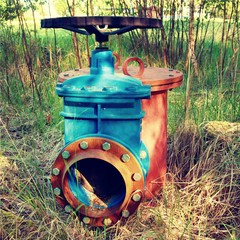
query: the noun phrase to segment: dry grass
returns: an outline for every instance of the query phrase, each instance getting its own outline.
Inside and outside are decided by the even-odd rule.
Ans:
[[[34,123],[28,128],[17,130],[17,122],[13,117],[7,127],[2,118],[1,134],[2,151],[0,155],[1,161],[5,163],[0,170],[1,176],[0,191],[1,195],[0,202],[0,239],[113,239],[117,240],[140,239],[198,239],[240,239],[240,181],[239,144],[238,133],[232,138],[221,139],[218,135],[209,135],[193,124],[189,123],[178,129],[174,136],[169,138],[168,165],[168,181],[161,194],[150,202],[141,204],[136,214],[130,217],[125,224],[120,222],[107,229],[90,229],[82,225],[74,214],[68,215],[56,204],[49,179],[49,172],[55,157],[63,144],[61,132],[55,127],[48,125],[41,135],[34,127]]]

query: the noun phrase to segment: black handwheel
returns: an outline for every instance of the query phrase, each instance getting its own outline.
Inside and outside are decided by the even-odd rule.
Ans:
[[[96,38],[96,41],[100,42],[104,42],[108,41],[108,36],[116,34],[122,34],[138,28],[142,29],[151,28],[161,28],[162,24],[161,20],[157,19],[148,18],[130,17],[123,17],[101,16],[95,17],[67,17],[53,18],[45,19],[41,20],[41,28],[61,28],[82,34],[87,35],[95,34]],[[106,32],[105,30],[103,33],[105,26],[109,29],[117,29],[117,30]],[[86,30],[80,30],[84,28]]]

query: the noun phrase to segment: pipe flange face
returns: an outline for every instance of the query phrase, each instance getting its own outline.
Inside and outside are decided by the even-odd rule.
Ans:
[[[135,211],[140,203],[133,196],[137,191],[139,199],[142,199],[144,186],[144,178],[141,166],[136,158],[131,151],[119,143],[110,139],[99,137],[89,137],[80,139],[66,146],[60,153],[53,164],[52,169],[58,169],[60,173],[56,174],[52,171],[51,180],[53,189],[59,189],[60,193],[55,196],[57,201],[63,208],[67,205],[71,206],[79,215],[81,219],[85,222],[87,216],[89,224],[96,226],[101,226],[106,225],[106,219],[113,224],[117,222],[122,216],[122,212],[127,209],[130,215]],[[99,173],[103,180],[101,182],[95,181],[93,185],[93,178]],[[87,166],[87,173],[92,171],[94,176],[89,175],[85,175],[83,166]],[[83,142],[88,142],[88,148],[81,147]],[[101,196],[102,190],[108,197],[107,199]],[[127,156],[128,160],[123,162],[123,156]],[[106,142],[110,148],[105,149]],[[103,185],[98,187],[99,182]],[[121,189],[120,194],[118,189]]]

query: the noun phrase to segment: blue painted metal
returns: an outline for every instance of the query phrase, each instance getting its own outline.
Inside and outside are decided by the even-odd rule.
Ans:
[[[141,140],[141,123],[145,113],[142,109],[141,100],[146,98],[150,98],[151,88],[147,85],[143,85],[140,80],[128,76],[122,75],[122,76],[114,74],[114,58],[111,51],[106,48],[97,48],[92,54],[90,70],[90,74],[71,78],[62,83],[58,83],[56,89],[58,96],[63,97],[64,105],[64,110],[60,113],[64,118],[65,142],[65,146],[81,138],[92,137],[102,137],[111,139],[121,144],[133,153],[141,166],[145,180],[149,169],[150,161],[147,150],[144,144]],[[87,205],[89,205],[89,195],[82,189],[73,194]],[[70,187],[74,193],[77,187],[76,183],[70,180]],[[143,149],[148,155],[144,160],[140,159],[140,153]]]

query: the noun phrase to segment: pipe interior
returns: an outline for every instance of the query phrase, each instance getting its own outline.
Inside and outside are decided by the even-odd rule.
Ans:
[[[70,188],[73,193],[78,200],[88,206],[101,209],[102,208],[107,208],[119,206],[123,201],[125,197],[126,193],[126,188],[124,180],[121,174],[114,166],[107,162],[103,160],[95,158],[88,158],[79,161],[72,166],[71,165],[70,172],[68,178]]]

